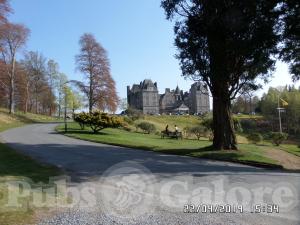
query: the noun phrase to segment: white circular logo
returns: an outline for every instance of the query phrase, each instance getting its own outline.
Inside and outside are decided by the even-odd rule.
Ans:
[[[130,219],[139,217],[143,215],[147,214],[153,209],[152,204],[153,204],[154,190],[153,184],[155,183],[155,178],[148,169],[144,167],[137,163],[128,161],[119,163],[111,167],[103,173],[100,183],[101,184],[100,189],[101,205],[106,215],[112,216],[123,219],[126,218]]]

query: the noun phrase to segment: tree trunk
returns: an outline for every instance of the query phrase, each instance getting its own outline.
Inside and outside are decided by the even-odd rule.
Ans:
[[[93,105],[93,81],[94,83],[93,76],[93,71],[91,68],[89,72],[90,72],[89,80],[90,78],[89,83],[89,113],[92,113]]]
[[[209,32],[208,39],[209,50],[210,60],[210,65],[212,77],[211,82],[212,87],[211,91],[213,96],[213,130],[214,134],[213,145],[214,149],[219,150],[237,150],[236,136],[235,136],[233,120],[232,119],[230,93],[230,74],[227,70],[227,61],[228,59],[226,53],[226,38],[223,31],[223,26],[218,24]]]
[[[35,94],[36,96],[36,106],[35,113],[38,114],[38,97],[37,90]]]
[[[29,83],[27,83],[26,86],[25,101],[24,113],[26,114],[28,111],[28,106],[29,92]]]
[[[237,145],[236,138],[234,130],[234,125],[232,117],[230,97],[226,97],[226,96],[225,94],[224,96],[222,91],[218,91],[219,95],[217,96],[213,96],[213,128],[214,134],[213,145],[214,149],[219,150],[237,150]]]
[[[14,114],[15,111],[14,110],[15,105],[14,98],[15,86],[14,82],[15,78],[15,58],[13,57],[12,61],[10,79],[9,97],[9,112],[10,114]]]
[[[10,114],[14,114],[14,80],[12,76],[10,79],[9,98],[9,112]]]

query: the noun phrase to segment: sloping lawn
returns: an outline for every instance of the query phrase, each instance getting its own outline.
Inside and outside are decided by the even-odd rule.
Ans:
[[[25,211],[22,207],[16,211],[10,211],[6,212],[4,206],[7,202],[7,194],[8,194],[6,186],[3,184],[7,181],[12,180],[22,180],[25,178],[23,177],[30,178],[34,183],[41,182],[47,183],[49,181],[49,177],[57,176],[62,173],[56,167],[45,165],[40,164],[29,157],[21,154],[1,143],[0,144],[0,208],[0,225],[17,224],[29,224],[33,219],[37,211],[32,209]],[[32,199],[26,198],[22,199],[22,204],[26,205],[30,203]]]
[[[280,150],[281,149],[297,156],[300,157],[300,144],[299,146],[295,145],[287,144],[282,144],[284,145],[280,146]]]
[[[53,117],[42,115],[37,114],[29,113],[24,114],[23,112],[16,112],[13,115],[9,114],[7,109],[0,108],[0,132],[8,129],[18,127],[27,124],[34,123],[51,122],[55,122],[60,121],[62,120],[54,117]]]
[[[244,163],[252,165],[278,167],[279,163],[276,161],[266,156],[264,149],[256,145],[248,144],[239,144],[240,151],[213,151],[211,148],[211,142],[207,140],[191,140],[161,139],[159,135],[138,133],[136,132],[130,132],[120,129],[112,129],[110,128],[102,130],[99,134],[95,134],[88,128],[82,131],[77,123],[69,123],[68,126],[69,127],[68,131],[65,135],[76,138],[96,142],[128,147],[139,149],[150,150],[163,153],[189,156],[219,160]],[[64,125],[57,126],[57,131],[64,132]]]
[[[136,121],[136,123],[143,122],[141,121],[146,121],[151,123],[155,125],[158,130],[164,130],[167,124],[169,125],[170,130],[174,130],[174,126],[177,125],[180,129],[184,129],[186,127],[190,127],[194,126],[199,125],[201,121],[199,117],[198,116],[188,115],[179,115],[181,116],[175,115],[164,115],[158,116],[146,115],[145,114],[144,119]]]

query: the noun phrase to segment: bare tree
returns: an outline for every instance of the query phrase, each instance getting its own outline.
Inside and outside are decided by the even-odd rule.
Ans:
[[[4,23],[7,22],[7,15],[12,11],[9,5],[7,0],[0,0],[0,23]]]
[[[16,54],[25,43],[30,32],[24,25],[8,23],[3,23],[5,24],[0,25],[0,46],[2,57],[2,59],[6,66],[7,70],[7,75],[9,79],[9,112],[14,114],[15,100],[14,102],[15,86]]]
[[[30,52],[25,55],[25,60],[24,58],[23,64],[26,70],[28,85],[32,88],[33,96],[32,96],[35,100],[35,113],[39,113],[39,99],[41,92],[45,90],[50,90],[45,86],[47,86],[46,77],[46,65],[45,67],[46,60],[42,55],[37,52]]]
[[[58,86],[59,70],[58,63],[57,63],[53,60],[49,60],[47,64],[47,76],[49,87],[49,95],[55,96],[56,88]],[[56,106],[55,105],[51,105],[50,107],[50,111],[49,113],[51,117],[52,115],[52,108]],[[54,104],[54,101],[53,102]]]
[[[96,41],[95,37],[91,34],[86,33],[81,37],[79,42],[80,46],[80,53],[76,57],[76,62],[78,70],[85,74],[87,82],[77,82],[78,85],[85,94],[87,95],[89,108],[89,112],[92,112],[93,108],[96,107],[102,110],[107,109],[111,111],[115,111],[117,106],[118,99],[117,94],[115,88],[115,83],[111,76],[110,71],[110,66],[106,50]]]

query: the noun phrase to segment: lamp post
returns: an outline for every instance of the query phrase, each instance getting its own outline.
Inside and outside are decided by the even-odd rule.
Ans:
[[[66,134],[67,130],[67,99],[66,88],[65,91],[65,97],[64,95],[65,99],[65,104],[64,117],[65,131]]]
[[[67,98],[67,93],[66,84],[71,83],[75,83],[76,85],[77,81],[75,80],[69,80],[65,82],[64,81],[63,85],[65,89],[65,94],[64,98],[65,97],[64,101],[65,105],[64,116],[65,132],[67,132],[68,127],[67,126],[67,103],[68,105]]]
[[[64,121],[65,133],[66,133],[68,128],[67,127],[67,103],[68,105],[67,98],[67,93],[66,84],[70,83],[68,82],[73,82],[71,81],[66,81],[66,83],[65,81],[63,85],[64,89],[65,94],[64,92],[64,99],[65,97],[64,102],[65,106],[64,113]]]

